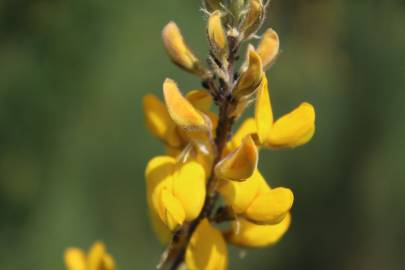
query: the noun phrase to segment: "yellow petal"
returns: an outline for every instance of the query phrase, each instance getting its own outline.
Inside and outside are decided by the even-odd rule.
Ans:
[[[88,264],[88,270],[102,270],[102,261],[104,256],[106,252],[106,249],[104,243],[97,241],[92,246],[89,251],[88,256],[87,262]]]
[[[186,221],[190,221],[196,218],[200,213],[204,203],[206,192],[205,184],[206,182],[206,176],[204,168],[202,165],[195,161],[192,160],[180,165],[174,176],[173,183],[173,194],[181,203],[184,209],[185,213],[185,217]]]
[[[269,28],[264,34],[262,38],[256,51],[260,56],[262,60],[262,62],[264,69],[270,65],[279,53],[279,46],[280,48],[279,38],[278,34],[273,29]]]
[[[205,69],[202,67],[198,59],[189,48],[185,42],[181,33],[177,25],[173,22],[169,22],[164,28],[162,32],[162,36],[164,45],[168,54],[173,62],[177,65],[185,70],[193,73],[200,76],[204,76],[206,73]]]
[[[257,134],[259,139],[260,144],[264,144],[269,136],[270,134],[273,123],[273,116],[270,97],[268,87],[268,82],[266,76],[263,76],[262,82],[258,90],[257,95],[255,111],[255,118],[257,130]]]
[[[150,209],[149,213],[150,219],[153,229],[156,234],[159,241],[163,244],[167,244],[170,242],[171,238],[171,233],[167,226],[166,226],[158,215],[156,211]]]
[[[220,179],[224,179],[236,181],[244,181],[248,178],[253,174],[257,167],[258,157],[258,153],[257,148],[251,136],[246,136],[242,142],[241,146],[234,151],[229,154],[221,161],[217,164],[215,170],[216,174]]]
[[[86,256],[82,250],[77,248],[69,248],[65,250],[64,255],[64,259],[67,270],[86,270]]]
[[[251,118],[246,118],[248,119],[244,120],[240,127],[232,137],[230,141],[227,145],[227,149],[228,151],[232,151],[239,147],[241,145],[242,141],[247,135],[256,133],[256,126],[255,119]]]
[[[240,224],[233,223],[233,229],[228,235],[229,241],[235,245],[246,247],[258,248],[273,245],[278,242],[288,229],[291,222],[291,217],[289,213],[281,222],[275,225],[258,225],[250,222],[244,219],[239,220]]]
[[[169,79],[166,79],[163,86],[164,97],[168,111],[171,117],[176,124],[185,129],[191,131],[196,131],[207,130],[207,125],[205,120],[202,114],[195,109],[187,99],[183,97],[175,82]]]
[[[176,164],[176,160],[174,158],[167,156],[159,156],[150,160],[145,171],[146,184],[147,190],[147,196],[149,207],[150,207],[159,214],[160,218],[164,216],[164,209],[161,208],[161,192],[163,189],[167,189],[171,192],[172,184],[172,175],[175,169]]]
[[[209,223],[207,219],[203,219],[200,223],[197,228],[192,237],[189,246],[187,247],[185,259],[186,263],[189,270],[223,270],[227,269],[228,259],[227,249],[226,244],[220,231],[216,229]]]
[[[241,98],[253,94],[260,84],[263,76],[263,72],[261,60],[260,56],[256,53],[254,49],[249,48],[248,53],[248,65],[246,70],[242,72],[238,81],[236,85],[233,93],[236,98]]]
[[[193,107],[200,111],[207,112],[209,111],[212,104],[212,96],[205,90],[191,90],[193,91],[189,91],[186,95],[186,99],[193,105]]]
[[[308,103],[302,103],[300,106],[288,114],[283,116],[275,122],[271,130],[270,135],[268,138],[268,145],[275,148],[282,147],[295,147],[307,143],[312,137],[315,131],[315,111],[312,105]]]
[[[226,50],[227,46],[227,40],[224,28],[223,27],[221,20],[221,13],[218,9],[209,16],[207,30],[208,28],[208,38],[212,47],[217,51],[219,52],[223,52]]]
[[[146,124],[151,133],[160,139],[164,141],[169,145],[175,147],[179,147],[182,143],[180,138],[176,131],[175,124],[171,118],[166,108],[162,102],[154,95],[146,95],[143,100],[143,107],[145,119]]]
[[[224,198],[226,204],[230,206],[236,214],[241,214],[245,212],[247,208],[251,205],[254,199],[258,195],[260,184],[260,177],[262,177],[257,169],[254,174],[249,178],[245,181],[241,182],[229,181],[224,181],[223,185],[221,185],[219,191]]]
[[[293,194],[290,189],[284,188],[275,188],[257,197],[249,207],[246,211],[245,215],[250,221],[266,224],[275,224],[280,222],[285,217],[292,207],[294,198]]]
[[[161,217],[170,230],[174,231],[179,225],[182,225],[185,220],[185,212],[183,207],[180,201],[175,197],[172,194],[168,189],[163,189],[161,193],[161,198],[162,208],[164,208],[164,215],[165,216]]]

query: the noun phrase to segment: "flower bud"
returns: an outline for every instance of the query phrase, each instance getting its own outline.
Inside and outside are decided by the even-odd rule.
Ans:
[[[248,11],[244,19],[241,29],[244,38],[247,39],[251,38],[258,30],[261,26],[264,20],[265,12],[265,8],[262,0],[251,0],[250,3]]]
[[[205,77],[208,71],[203,67],[198,59],[189,48],[185,42],[181,33],[178,27],[174,22],[170,22],[163,28],[162,34],[163,42],[167,52],[171,59],[176,65],[185,70],[201,77]]]
[[[269,28],[263,35],[263,36],[256,51],[260,56],[262,61],[263,67],[265,69],[269,67],[272,63],[278,54],[280,45],[279,41],[279,37],[277,33],[273,29]]]
[[[182,128],[186,130],[195,131],[205,131],[209,128],[203,115],[193,107],[191,103],[182,95],[176,84],[173,80],[167,79],[164,83],[163,88],[164,97],[168,111],[170,115],[174,122]]]
[[[217,10],[211,14],[208,20],[208,23],[207,30],[209,42],[212,49],[217,56],[221,58],[227,55],[227,39],[226,35],[221,19],[221,11]]]
[[[229,154],[221,161],[216,165],[215,171],[217,176],[221,179],[225,179],[235,181],[244,181],[252,176],[257,167],[258,157],[258,151],[256,146],[251,136],[246,136],[239,148]]]
[[[248,62],[246,70],[242,72],[233,92],[233,94],[237,99],[244,97],[252,95],[256,90],[260,84],[263,76],[263,72],[261,60],[260,56],[256,53],[254,49],[250,47],[248,50]]]

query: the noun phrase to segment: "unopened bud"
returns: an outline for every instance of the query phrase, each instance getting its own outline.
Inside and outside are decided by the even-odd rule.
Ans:
[[[183,69],[187,71],[202,77],[206,76],[207,72],[198,59],[189,48],[185,42],[181,33],[177,25],[173,22],[169,22],[164,28],[162,32],[162,36],[164,45],[168,54],[173,62],[178,66]]]
[[[277,33],[273,29],[269,28],[263,35],[263,36],[256,51],[260,55],[264,69],[265,69],[270,66],[278,54],[280,45],[279,41],[279,37]]]
[[[254,49],[250,47],[248,50],[248,61],[247,68],[242,72],[238,81],[235,87],[233,94],[236,98],[246,97],[252,95],[256,90],[260,84],[262,79],[263,73],[262,64],[260,56],[256,53]]]
[[[208,37],[210,44],[213,50],[217,55],[218,56],[224,56],[226,55],[227,47],[227,40],[224,28],[221,19],[221,11],[217,10],[211,14],[208,21],[208,28],[207,26]]]
[[[243,22],[242,29],[241,29],[245,39],[249,39],[250,38],[255,34],[262,24],[264,20],[265,12],[265,8],[262,0],[251,0],[250,3],[248,10]]]

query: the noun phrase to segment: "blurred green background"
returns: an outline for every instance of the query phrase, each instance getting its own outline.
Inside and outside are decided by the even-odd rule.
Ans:
[[[180,71],[169,62],[162,46],[160,36],[161,29],[170,20],[175,20],[192,47],[203,57],[207,52],[202,15],[199,1],[173,0],[169,1],[43,0],[0,0],[0,269],[63,269],[63,249],[71,245],[87,248],[96,238],[105,241],[121,269],[154,269],[162,249],[150,228],[147,216],[143,171],[148,159],[163,152],[163,146],[148,134],[144,126],[141,102],[147,92],[160,93],[164,77],[175,78],[183,90],[199,87],[199,83],[194,77]],[[317,110],[317,134],[310,144],[292,151],[263,151],[261,157],[260,168],[272,186],[284,185],[293,188],[296,197],[291,229],[279,244],[271,248],[248,251],[245,259],[240,259],[236,249],[231,249],[230,269],[399,269],[404,266],[405,238],[405,121],[405,64],[405,3],[401,0],[374,1],[366,0],[273,0],[267,22],[280,33],[282,53],[275,66],[268,72],[274,108],[277,115],[288,112],[303,100],[313,103]]]

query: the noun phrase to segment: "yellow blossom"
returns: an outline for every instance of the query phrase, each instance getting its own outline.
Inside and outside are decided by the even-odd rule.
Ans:
[[[215,228],[211,225],[207,219],[203,219],[200,223],[192,236],[191,240],[187,248],[185,258],[186,264],[189,270],[223,270],[227,269],[228,261],[228,257],[226,245],[225,241],[220,231]]]
[[[226,202],[233,210],[236,214],[258,224],[276,224],[283,220],[290,210],[292,206],[294,197],[290,189],[284,188],[277,188],[271,189],[257,169],[250,178],[243,182],[225,181],[221,183],[220,191]]]
[[[221,179],[225,179],[235,181],[243,181],[250,177],[257,168],[258,156],[258,152],[255,144],[251,136],[246,136],[239,147],[225,157],[216,165],[215,170],[217,176]]]
[[[95,242],[92,246],[87,254],[80,249],[72,247],[65,250],[64,259],[67,270],[116,270],[115,263],[112,257],[106,250],[105,245],[101,242]]]
[[[312,137],[315,131],[315,111],[312,105],[305,102],[291,112],[283,116],[274,122],[271,102],[266,78],[264,77],[262,82],[258,90],[255,112],[257,131],[260,143],[265,146],[276,148],[289,147],[291,148],[299,146],[308,142]]]
[[[199,163],[192,160],[184,162],[178,161],[169,156],[160,156],[153,159],[149,162],[145,173],[147,181],[147,197],[150,208],[157,213],[161,220],[170,230],[174,230],[186,221],[190,221],[196,218],[199,214],[202,208],[205,198],[205,181],[206,179],[204,167]]]

